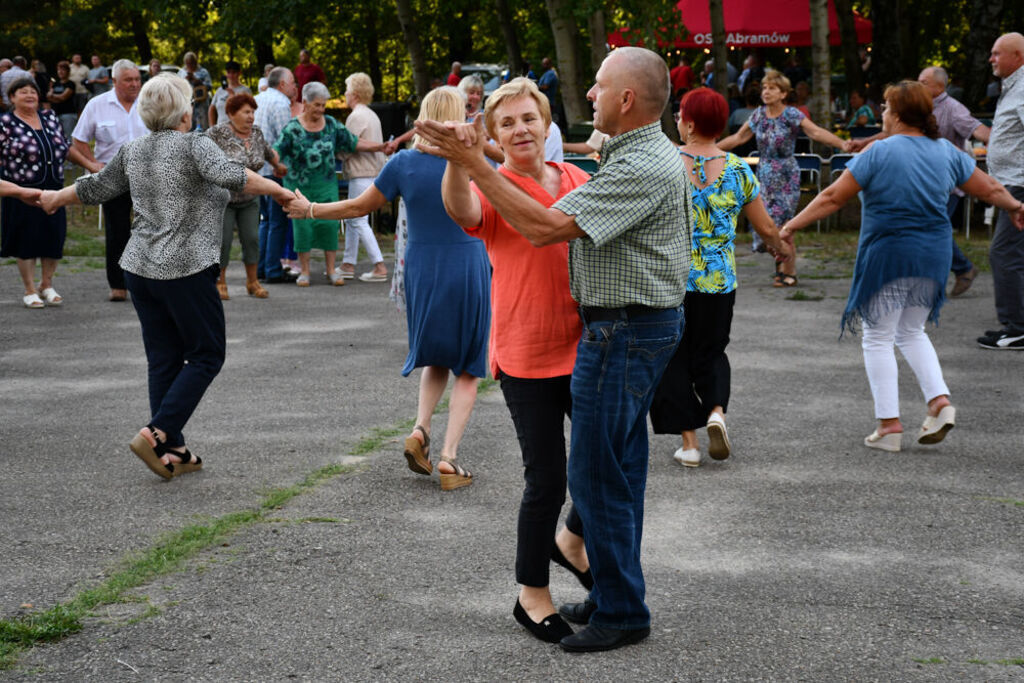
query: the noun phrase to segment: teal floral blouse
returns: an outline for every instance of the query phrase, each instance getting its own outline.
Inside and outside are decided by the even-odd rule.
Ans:
[[[358,138],[331,116],[324,115],[325,123],[323,130],[311,133],[305,130],[297,118],[290,121],[283,129],[274,147],[288,170],[285,180],[287,185],[299,187],[335,180],[335,159],[338,154],[355,152]]]
[[[760,187],[757,179],[747,164],[736,155],[728,152],[723,170],[714,183],[702,189],[691,185],[694,221],[691,245],[692,249],[691,267],[686,291],[717,294],[730,292],[736,289],[737,284],[734,248],[737,218],[744,206],[755,199],[760,194]]]

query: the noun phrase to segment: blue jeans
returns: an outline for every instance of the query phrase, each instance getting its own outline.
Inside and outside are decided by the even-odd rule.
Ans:
[[[165,280],[151,279],[125,272],[126,283],[139,319],[148,365],[148,385],[151,415],[150,424],[165,431],[167,446],[176,447],[186,444],[182,431],[207,389],[222,367],[225,357],[225,320],[223,307],[215,285],[221,268],[218,263],[206,269],[184,278]]]
[[[960,275],[968,272],[974,267],[973,264],[955,242],[955,230],[952,242],[952,260],[951,271],[956,275]],[[963,198],[955,194],[950,194],[947,206],[947,215],[951,220],[957,208]]]
[[[589,623],[599,626],[621,629],[641,629],[650,625],[650,613],[645,603],[645,588],[640,559],[648,453],[647,416],[657,385],[680,340],[684,319],[682,307],[628,317],[624,313],[614,321],[589,321],[584,315],[584,327],[571,382],[572,407],[571,450],[568,465],[568,486],[585,531],[584,540],[595,584],[590,597],[598,605]]]
[[[282,276],[283,272],[280,260],[284,251],[289,222],[281,206],[270,197],[265,195],[260,197],[259,249],[257,275],[264,278],[277,278]],[[280,179],[272,176],[263,176],[281,185]]]

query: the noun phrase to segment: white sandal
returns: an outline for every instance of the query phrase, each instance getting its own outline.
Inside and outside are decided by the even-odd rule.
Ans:
[[[918,443],[927,445],[939,443],[944,439],[946,435],[955,425],[955,408],[951,405],[946,405],[940,411],[936,417],[926,416],[917,439]]]
[[[44,301],[39,297],[38,293],[33,292],[32,294],[23,295],[23,303],[25,307],[33,309],[40,309],[45,307]]]
[[[48,287],[41,291],[42,298],[45,300],[45,304],[49,306],[61,306],[63,303],[63,297],[52,287]]]
[[[901,448],[902,433],[889,433],[881,436],[876,429],[873,433],[864,439],[864,445],[871,448],[892,452],[899,452]]]
[[[295,284],[300,287],[310,287],[310,279],[309,275],[299,275],[297,279]]]

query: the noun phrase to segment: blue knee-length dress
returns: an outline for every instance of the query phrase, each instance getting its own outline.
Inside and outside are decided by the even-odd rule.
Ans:
[[[438,366],[449,368],[455,374],[468,373],[477,377],[485,377],[487,369],[488,334],[490,326],[490,266],[483,242],[467,235],[445,212],[441,195],[441,183],[446,161],[415,150],[403,150],[391,158],[374,181],[376,188],[391,201],[399,195],[404,199],[408,214],[408,240],[406,244],[404,278],[409,351],[402,373],[405,377],[417,367]]]

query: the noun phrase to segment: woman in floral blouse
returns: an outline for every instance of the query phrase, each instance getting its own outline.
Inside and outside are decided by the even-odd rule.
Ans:
[[[259,127],[254,126],[255,110],[258,105],[252,95],[246,92],[233,95],[225,101],[227,119],[209,129],[206,134],[224,151],[226,157],[256,172],[261,169],[265,161],[273,166],[276,177],[284,177],[287,167],[280,163],[277,152],[267,143]],[[246,288],[249,295],[259,298],[268,298],[268,292],[259,282],[257,277],[258,247],[258,233],[260,213],[258,197],[249,194],[232,192],[230,201],[225,211],[218,289],[222,300],[229,300],[225,277],[236,224],[246,272]]]
[[[299,189],[311,203],[331,203],[339,200],[338,183],[335,170],[335,159],[339,153],[383,151],[383,144],[359,139],[331,116],[325,114],[326,102],[330,95],[325,85],[318,82],[306,83],[302,91],[303,113],[286,124],[274,147],[289,170],[283,181],[288,190]],[[293,220],[294,247],[299,256],[301,273],[295,284],[301,287],[310,286],[310,249],[315,248],[324,250],[326,271],[332,284],[336,286],[344,285],[343,275],[335,272],[335,260],[338,243],[339,221],[308,218]]]
[[[679,132],[685,144],[680,149],[690,182],[694,213],[691,266],[684,299],[685,321],[683,337],[657,388],[650,412],[655,433],[682,435],[682,446],[673,454],[676,461],[685,466],[698,467],[702,460],[696,430],[707,425],[710,457],[719,461],[729,457],[730,447],[724,420],[730,393],[730,366],[725,351],[729,338],[737,284],[734,245],[737,217],[742,212],[773,252],[783,255],[792,254],[779,240],[778,232],[760,196],[760,185],[748,165],[736,155],[725,153],[715,145],[715,139],[726,126],[729,114],[728,104],[720,94],[707,88],[699,88],[688,92],[680,103]]]
[[[52,110],[38,110],[41,97],[36,81],[27,77],[15,80],[7,89],[12,105],[11,110],[0,115],[0,179],[28,188],[43,190],[61,189],[64,183],[63,172],[64,159],[68,157],[82,165],[86,161],[72,148],[64,135],[59,118]],[[63,250],[66,234],[66,213],[62,210],[50,216],[37,207],[20,201],[12,195],[0,200],[0,257],[15,257],[24,286],[23,304],[30,309],[62,305],[63,299],[53,287],[52,279]],[[35,262],[41,260],[41,279],[37,290],[35,283]]]

